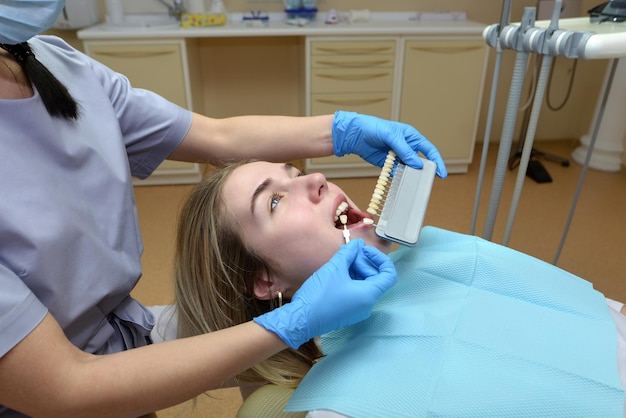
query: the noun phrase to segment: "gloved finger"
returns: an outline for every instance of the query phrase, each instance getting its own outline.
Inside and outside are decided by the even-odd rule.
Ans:
[[[436,171],[437,175],[441,178],[447,178],[447,170],[445,164],[441,155],[434,145],[432,148],[428,149],[422,151],[428,160],[432,161],[436,163]]]
[[[366,278],[379,273],[378,266],[373,263],[362,251],[357,256],[354,262],[350,268],[350,275],[353,280],[362,280]]]
[[[393,138],[387,142],[388,147],[393,150],[403,163],[409,166],[420,170],[423,166],[423,162],[418,158],[417,150],[415,150],[406,142],[406,138],[402,134],[401,138]]]
[[[363,275],[365,281],[374,284],[383,292],[384,292],[393,286],[397,280],[397,271],[391,259],[385,254],[376,248],[371,246],[365,246],[362,251],[363,255],[367,257],[371,264],[377,267],[377,270],[375,274]],[[363,271],[360,273],[365,274],[370,269],[366,269],[367,271]]]
[[[292,300],[309,292],[315,294],[321,289],[336,285],[337,280],[345,279],[350,280],[347,274],[350,267],[353,263],[361,249],[365,245],[363,239],[355,239],[341,246],[337,252],[309,278],[303,282],[302,286],[293,295]]]
[[[431,143],[426,140],[422,140],[419,149],[425,156],[429,160],[435,162],[437,175],[441,178],[447,177],[447,170],[444,162],[438,150]],[[414,168],[420,169],[423,167],[423,163],[417,156],[417,152],[406,143],[400,142],[398,143],[394,143],[393,149],[401,160],[405,164]]]
[[[408,132],[406,136],[406,141],[417,154],[418,151],[422,153],[427,159],[436,163],[437,170],[436,170],[439,177],[444,178],[447,176],[447,171],[445,164],[441,155],[436,147],[418,131],[410,125],[407,125]],[[409,164],[403,160],[407,165]]]
[[[327,265],[335,265],[340,264],[346,267],[346,271],[353,264],[357,256],[361,249],[365,244],[362,239],[354,239],[347,243],[348,244],[343,244],[340,248],[326,264]],[[321,269],[325,268],[323,265]]]
[[[389,256],[373,246],[363,246],[362,252],[369,260],[372,265],[376,266],[379,274],[383,273],[384,274],[390,273],[395,275],[396,273],[395,265]]]

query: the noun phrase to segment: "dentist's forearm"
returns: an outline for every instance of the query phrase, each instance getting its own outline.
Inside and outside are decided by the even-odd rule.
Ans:
[[[185,139],[169,158],[186,161],[205,161],[218,165],[226,162],[251,158],[279,162],[303,158],[333,155],[332,131],[333,115],[308,117],[270,116],[243,116],[221,119],[214,119],[194,114],[192,125]]]
[[[285,343],[273,333],[252,322],[200,336],[170,341],[113,354],[97,356],[82,352],[69,342],[53,317],[48,314],[40,324],[16,346],[0,359],[0,404],[32,416],[51,417],[136,417],[184,402],[206,391],[220,386],[223,382],[287,347]]]

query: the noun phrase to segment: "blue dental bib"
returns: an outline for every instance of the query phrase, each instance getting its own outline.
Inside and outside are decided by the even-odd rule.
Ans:
[[[602,294],[594,290],[590,283],[543,261],[479,238],[425,226],[415,248],[402,248],[391,254],[399,274],[399,281],[378,303],[369,319],[355,325],[323,336],[322,345],[327,356],[310,370],[288,403],[286,411],[330,409],[351,417],[425,417],[436,416],[459,417],[622,417],[624,396],[617,371],[617,339],[615,325]]]

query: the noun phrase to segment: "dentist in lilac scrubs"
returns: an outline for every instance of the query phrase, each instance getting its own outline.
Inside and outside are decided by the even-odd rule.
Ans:
[[[343,247],[331,261],[315,273],[288,305],[239,326],[200,336],[153,344],[149,335],[155,321],[154,314],[129,295],[141,275],[141,243],[131,177],[146,178],[165,159],[219,163],[252,157],[278,161],[329,155],[357,154],[379,167],[391,148],[408,164],[419,167],[418,150],[437,163],[439,176],[447,174],[438,150],[412,126],[349,112],[313,117],[250,116],[216,119],[192,113],[148,91],[133,88],[125,78],[69,46],[59,38],[37,35],[50,27],[65,5],[61,0],[5,0],[0,3],[0,406],[0,417],[43,416],[65,417],[88,416],[135,417],[180,403],[217,386],[229,378],[292,344],[297,345],[317,335],[367,319],[375,302],[397,280],[391,260],[356,240]],[[377,267],[376,275],[358,268],[365,260]],[[335,299],[347,293],[356,297]]]

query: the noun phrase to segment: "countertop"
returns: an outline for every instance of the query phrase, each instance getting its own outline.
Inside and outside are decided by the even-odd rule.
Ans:
[[[324,22],[325,17],[323,13],[318,13],[317,19],[302,26],[288,24],[285,13],[269,13],[269,24],[261,26],[250,26],[243,23],[243,14],[237,13],[229,14],[226,25],[218,26],[183,28],[176,25],[165,25],[146,28],[140,27],[112,27],[106,24],[100,24],[78,31],[78,38],[84,40],[97,40],[151,38],[191,38],[214,37],[242,37],[299,36],[399,35],[443,35],[447,36],[460,35],[481,35],[486,25],[470,21],[428,21],[418,20],[418,13],[404,12],[373,12],[367,22],[352,23],[343,21],[335,24],[328,24]]]

